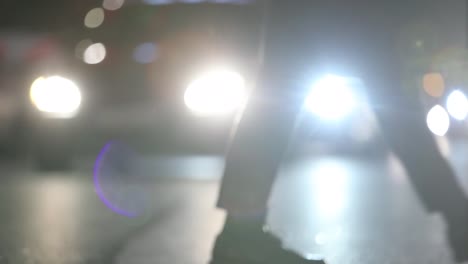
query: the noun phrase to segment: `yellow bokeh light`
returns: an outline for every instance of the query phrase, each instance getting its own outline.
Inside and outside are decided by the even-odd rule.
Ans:
[[[40,100],[41,96],[40,94],[43,86],[44,87],[45,86],[46,78],[42,77],[37,78],[32,84],[30,90],[30,99],[33,104],[37,106],[39,103],[38,101]]]
[[[444,93],[445,89],[445,82],[443,76],[439,73],[428,73],[430,74],[426,74],[423,78],[423,88],[426,93],[431,96],[437,98],[441,97]]]
[[[184,97],[185,105],[193,112],[202,115],[220,115],[234,112],[245,104],[247,99],[247,93],[244,79],[241,75],[235,72],[223,70],[219,70],[208,73],[193,81],[186,90]]]
[[[66,118],[73,117],[80,107],[82,98],[80,90],[77,85],[70,80],[59,76],[52,76],[50,77],[38,77],[32,84],[30,90],[30,99],[34,106],[41,112],[48,114],[53,117]]]

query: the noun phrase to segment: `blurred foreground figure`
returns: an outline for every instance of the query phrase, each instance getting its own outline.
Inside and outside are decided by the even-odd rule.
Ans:
[[[268,14],[263,64],[258,84],[238,126],[229,151],[218,206],[228,211],[224,230],[218,237],[213,253],[212,263],[324,263],[320,261],[304,260],[298,254],[282,249],[280,240],[263,231],[270,191],[292,132],[302,109],[304,98],[311,81],[329,73],[345,76],[357,77],[363,80],[388,145],[403,163],[418,194],[429,211],[443,213],[448,225],[448,236],[458,261],[468,260],[468,203],[449,165],[441,155],[432,136],[426,126],[425,116],[417,98],[417,89],[407,89],[403,83],[403,57],[397,45],[401,30],[426,11],[427,2],[423,0],[400,1],[350,0],[297,0],[291,1],[273,0],[268,5]]]

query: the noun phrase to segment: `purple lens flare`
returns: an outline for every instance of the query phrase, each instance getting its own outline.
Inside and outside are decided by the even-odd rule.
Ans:
[[[140,216],[146,211],[148,203],[148,193],[142,178],[143,174],[138,162],[139,158],[137,154],[125,145],[115,142],[109,142],[101,150],[95,162],[93,173],[94,188],[99,198],[105,206],[115,213],[130,218],[135,218]]]

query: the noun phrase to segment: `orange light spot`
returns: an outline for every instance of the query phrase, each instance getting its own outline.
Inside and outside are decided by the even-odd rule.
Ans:
[[[428,73],[430,74],[426,74],[423,78],[423,88],[426,93],[431,96],[436,98],[440,97],[444,94],[445,88],[445,82],[443,76],[439,73]]]

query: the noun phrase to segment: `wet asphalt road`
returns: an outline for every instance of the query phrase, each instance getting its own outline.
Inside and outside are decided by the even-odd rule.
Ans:
[[[0,190],[0,263],[167,263],[207,263],[213,241],[223,222],[223,212],[213,209],[218,189],[218,181],[223,165],[223,158],[213,156],[173,156],[167,157],[146,158],[143,172],[147,177],[139,178],[130,173],[113,181],[114,172],[107,173],[111,178],[101,182],[111,203],[128,211],[139,208],[137,216],[131,218],[120,215],[96,194],[96,182],[93,178],[93,164],[89,161],[77,162],[74,172],[60,173],[39,173],[21,164],[3,163]],[[323,255],[331,264],[378,263],[452,263],[444,232],[444,222],[439,216],[426,214],[397,160],[388,155],[381,157],[361,157],[313,156],[295,158],[285,163],[273,191],[270,207],[269,224],[272,231],[282,237],[286,246],[309,256]],[[451,151],[454,164],[461,182],[465,183],[464,169],[468,164],[463,160],[464,146],[458,143]]]

